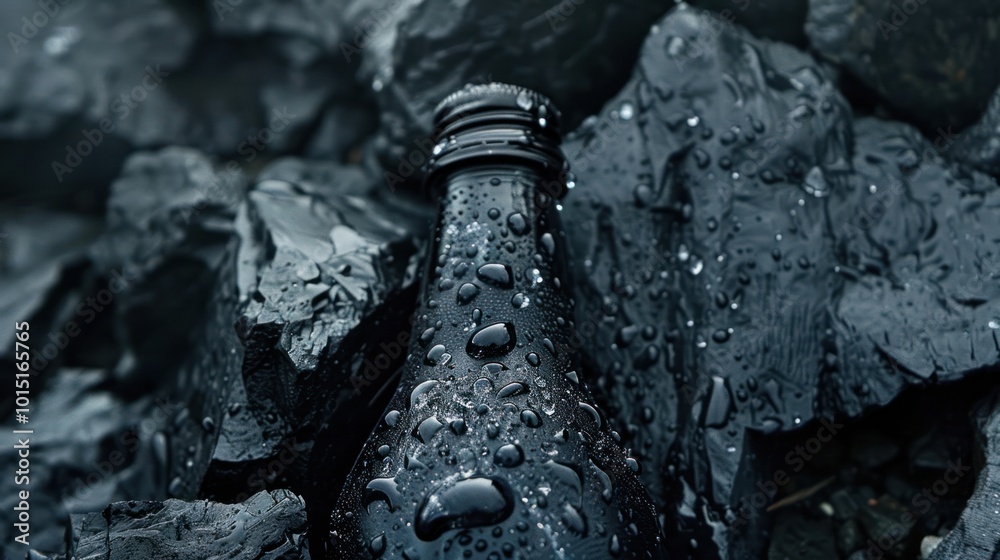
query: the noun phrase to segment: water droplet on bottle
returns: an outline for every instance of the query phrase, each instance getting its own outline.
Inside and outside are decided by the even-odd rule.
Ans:
[[[504,264],[490,263],[481,266],[477,271],[477,276],[481,281],[494,286],[502,288],[509,288],[513,287],[513,273],[510,267]]]
[[[556,350],[553,342],[547,337],[542,340],[543,347],[553,356],[556,356]]]
[[[530,225],[523,214],[516,212],[509,215],[507,219],[507,224],[513,234],[520,236],[530,232]]]
[[[390,427],[394,427],[397,423],[401,415],[401,413],[397,410],[391,410],[386,414],[385,419],[385,423]]]
[[[534,410],[526,409],[521,412],[520,417],[521,421],[528,427],[532,428],[536,428],[540,426],[542,422],[540,417]]]
[[[537,353],[531,352],[526,355],[526,360],[531,366],[538,367],[540,364],[540,358]]]
[[[436,418],[437,417],[431,416],[421,422],[414,430],[413,435],[418,438],[421,442],[426,444],[430,442],[431,438],[445,425]]]
[[[578,404],[579,408],[590,416],[594,421],[598,429],[602,428],[603,424],[601,417],[597,410],[588,403],[580,402]]]
[[[571,466],[555,461],[549,460],[542,464],[544,470],[554,482],[558,482],[567,486],[573,490],[577,496],[582,494],[582,480],[580,474]]]
[[[444,362],[444,358],[446,355],[446,347],[442,344],[437,344],[429,350],[425,357],[424,363],[430,366],[434,366]]]
[[[459,305],[465,305],[472,301],[479,293],[479,287],[472,283],[463,283],[460,287],[457,293],[456,300]]]
[[[423,346],[427,346],[433,339],[436,329],[433,327],[429,327],[422,332],[418,339],[419,343]]]
[[[384,552],[386,548],[386,544],[387,540],[384,531],[371,540],[369,544],[369,551],[375,558],[379,558]]]
[[[513,324],[504,322],[497,322],[478,329],[469,339],[466,349],[468,354],[474,358],[500,357],[506,354],[516,345],[516,334]]]
[[[609,553],[614,557],[619,557],[622,551],[622,548],[619,541],[617,534],[613,534],[609,542]]]
[[[440,385],[440,382],[436,380],[428,380],[419,384],[412,390],[409,401],[411,408],[421,405],[427,404],[430,400],[429,394]],[[426,396],[427,397],[422,399],[420,398]]]
[[[520,446],[516,444],[507,444],[498,448],[494,455],[494,463],[502,467],[509,468],[517,467],[524,462],[524,453]]]
[[[365,509],[370,513],[370,506],[374,503],[378,501],[384,502],[388,507],[390,512],[394,511],[398,508],[402,498],[397,486],[397,482],[392,478],[377,478],[369,482],[365,489],[364,502]]]
[[[613,484],[609,475],[592,461],[590,463],[594,469],[598,479],[602,486],[601,497],[606,503],[611,503],[613,495]]]
[[[528,111],[533,107],[533,102],[530,96],[526,92],[522,91],[518,93],[516,100],[517,105],[523,110]]]
[[[509,517],[514,508],[514,499],[512,490],[506,482],[498,478],[487,478],[475,477],[462,480],[436,488],[423,499],[417,511],[414,527],[417,537],[425,541],[435,540],[450,529],[473,528],[500,523]]]
[[[540,240],[542,248],[546,251],[547,254],[551,255],[555,255],[555,243],[554,238],[550,233],[546,232],[541,236]]]
[[[582,537],[587,536],[587,525],[586,518],[582,512],[575,506],[569,503],[565,503],[562,518],[562,520],[570,531]]]
[[[499,398],[507,398],[521,395],[529,393],[529,387],[523,383],[517,382],[513,382],[506,385],[498,391],[497,396]]]

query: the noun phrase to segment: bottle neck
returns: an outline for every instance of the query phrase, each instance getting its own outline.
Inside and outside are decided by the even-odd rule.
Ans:
[[[534,166],[513,164],[463,167],[441,176],[442,207],[424,284],[414,335],[426,344],[415,348],[410,374],[419,379],[441,378],[441,363],[466,373],[479,373],[486,363],[500,364],[504,368],[524,367],[530,339],[536,347],[544,337],[556,344],[567,338],[548,319],[559,317],[562,324],[571,319],[570,300],[564,289],[566,266],[562,263],[561,239],[555,200],[545,194],[546,179]],[[476,339],[474,334],[493,325],[492,329]],[[540,346],[532,351],[543,352]]]

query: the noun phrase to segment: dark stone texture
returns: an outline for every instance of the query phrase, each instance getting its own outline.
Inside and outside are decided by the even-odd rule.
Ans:
[[[994,179],[946,163],[928,141],[906,125],[871,119],[853,121],[847,105],[815,63],[790,47],[759,41],[733,26],[718,26],[718,17],[680,7],[661,21],[647,40],[633,79],[601,113],[575,133],[565,147],[576,180],[564,212],[573,257],[578,321],[595,378],[630,447],[654,467],[644,470],[644,481],[663,506],[668,543],[679,543],[677,554],[703,558],[757,555],[763,512],[752,509],[746,523],[739,518],[741,500],[755,493],[754,484],[780,467],[784,455],[764,452],[768,434],[804,428],[814,420],[858,416],[869,408],[887,405],[908,386],[957,380],[998,363],[990,321],[998,314],[995,235],[998,191]],[[699,544],[696,552],[686,547],[692,538]]]
[[[272,492],[259,492],[241,504],[222,504],[204,501],[186,502],[178,500],[116,502],[107,506],[103,512],[73,516],[73,526],[67,556],[81,560],[132,560],[136,559],[189,560],[214,560],[223,558],[237,560],[309,560],[310,556],[305,537],[307,525],[304,501],[286,489]]]
[[[421,255],[411,233],[426,228],[428,214],[421,208],[408,208],[395,200],[376,196],[371,177],[356,168],[286,158],[261,172],[236,222],[240,243],[237,275],[229,280],[240,298],[235,320],[241,359],[229,365],[221,375],[234,384],[230,391],[221,393],[228,406],[216,420],[218,436],[201,492],[226,500],[239,499],[262,488],[289,487],[319,501],[335,496],[350,461],[389,395],[381,390],[390,382],[403,354],[387,355],[383,345],[395,343],[395,334],[412,308],[415,267]],[[339,422],[326,428],[334,419],[348,419],[355,428],[346,434]],[[372,361],[387,368],[369,374]],[[317,437],[324,442],[318,454],[312,453]]]
[[[35,433],[26,437],[30,438],[30,496],[31,546],[40,550],[60,550],[70,513],[99,511],[112,501],[132,499],[165,499],[167,447],[164,432],[176,404],[165,394],[150,394],[138,399],[124,399],[108,389],[106,371],[65,367],[52,375],[44,393],[34,397],[29,426]],[[14,484],[12,475],[3,480],[2,511],[4,545],[10,558],[18,558],[24,554],[24,547],[14,542],[14,507],[17,503],[17,491],[25,488]],[[11,473],[17,470],[17,450],[7,445],[0,454],[0,464]]]
[[[985,107],[990,96],[1000,84],[1000,66],[995,62],[1000,54],[1000,5],[990,0],[965,0],[944,5],[918,0],[810,0],[806,29],[812,48],[827,58],[841,65],[865,85],[878,94],[886,105],[927,130],[953,126],[956,130],[973,122]]]
[[[954,145],[948,148],[948,155],[995,177],[1000,178],[1000,88],[993,95],[985,112],[978,121],[962,132],[961,136],[955,141]]]
[[[809,7],[809,0],[693,0],[689,3],[700,8],[715,12],[724,20],[744,27],[757,37],[780,41],[804,47],[806,40],[804,28]]]

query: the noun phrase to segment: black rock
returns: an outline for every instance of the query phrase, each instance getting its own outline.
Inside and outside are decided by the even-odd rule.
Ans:
[[[122,379],[143,383],[168,380],[186,357],[193,341],[191,333],[203,320],[206,305],[227,253],[237,207],[242,199],[246,181],[242,173],[219,167],[201,154],[190,149],[170,148],[159,152],[134,154],[126,163],[122,175],[113,185],[108,207],[105,235],[92,251],[97,269],[110,278],[108,289],[113,292],[116,314],[121,325],[120,338],[125,352],[116,368],[116,374]]]
[[[833,190],[829,203],[831,232],[837,239],[838,271],[846,280],[835,306],[836,319],[831,326],[836,335],[836,373],[827,388],[831,406],[854,417],[867,407],[887,404],[906,385],[955,380],[998,362],[994,344],[1000,301],[998,251],[989,240],[997,236],[997,206],[1000,196],[995,179],[944,162],[929,142],[907,125],[864,118],[855,122],[854,174],[842,189]]]
[[[587,325],[585,347],[612,416],[619,420],[628,445],[655,467],[646,470],[645,482],[666,512],[668,543],[698,542],[697,557],[745,557],[760,549],[755,526],[763,511],[747,504],[760,480],[793,466],[782,449],[771,449],[760,435],[803,428],[819,435],[818,418],[856,417],[869,407],[886,405],[910,385],[956,380],[997,363],[990,324],[997,315],[996,250],[988,240],[996,235],[996,181],[946,162],[928,141],[907,125],[871,119],[852,121],[849,108],[813,60],[789,47],[758,41],[734,26],[717,26],[715,17],[681,6],[661,21],[647,40],[633,79],[597,118],[586,122],[564,146],[576,181],[563,210],[575,267],[579,325]]]
[[[19,169],[0,185],[0,194],[5,198],[17,196],[47,206],[79,207],[91,211],[100,210],[104,194],[103,187],[114,177],[128,151],[127,130],[134,124],[136,109],[165,94],[162,86],[186,61],[200,35],[196,12],[180,3],[160,0],[144,0],[125,5],[106,0],[91,2],[85,10],[69,2],[42,5],[33,1],[4,2],[0,19],[11,24],[4,33],[9,48],[0,49],[0,73],[6,75],[0,87],[0,167]],[[161,120],[173,118],[163,113]]]
[[[857,435],[851,441],[851,459],[865,469],[873,469],[881,466],[890,461],[898,455],[900,450],[898,445],[889,437],[875,432],[869,431]]]
[[[241,504],[223,504],[204,501],[186,502],[178,500],[117,502],[109,505],[102,512],[74,516],[67,557],[83,560],[128,560],[146,558],[181,560],[202,560],[225,557],[237,560],[307,560],[311,558],[305,537],[307,528],[305,505],[301,498],[285,489],[272,492],[259,492]]]
[[[1000,5],[990,0],[970,0],[943,6],[918,0],[810,0],[806,29],[812,48],[845,68],[862,83],[879,95],[885,104],[928,130],[961,128],[977,118],[1000,83],[1000,65],[995,64],[1000,51],[1000,35],[995,31],[1000,22]]]
[[[912,553],[915,548],[910,538],[913,527],[913,514],[909,512],[905,506],[888,495],[882,495],[874,505],[868,504],[860,509],[857,519],[869,538],[868,543],[869,547],[877,546],[877,550],[892,558],[901,558],[908,552]]]
[[[952,146],[947,149],[948,156],[968,164],[984,172],[1000,178],[1000,88],[993,95],[985,112],[978,121],[962,132]]]
[[[776,517],[767,558],[771,560],[785,560],[794,558],[805,560],[837,560],[835,535],[833,525],[829,519],[809,519],[796,512],[783,512]]]
[[[30,545],[39,550],[60,550],[71,514],[99,511],[112,501],[132,499],[165,499],[167,446],[164,434],[177,404],[166,394],[149,394],[137,399],[125,399],[109,390],[106,371],[65,367],[53,374],[43,390],[32,382],[33,397],[28,427],[34,430],[33,434],[22,437],[30,438]],[[26,488],[16,484],[14,475],[2,479],[2,537],[9,557],[16,558],[24,555],[24,547],[13,540],[18,533],[14,528],[18,492]],[[0,463],[12,473],[17,470],[18,450],[8,445],[0,454]]]
[[[805,46],[806,38],[804,28],[809,7],[809,0],[693,0],[689,3],[698,7],[716,12],[722,20],[742,26],[758,37],[781,41],[799,46]]]
[[[841,554],[846,556],[859,549],[862,548],[863,540],[862,530],[856,520],[849,519],[837,528],[837,547]]]
[[[754,477],[741,467],[753,451],[747,433],[792,430],[815,418],[830,340],[827,308],[842,281],[830,272],[837,260],[823,221],[825,195],[848,174],[849,108],[812,60],[789,46],[758,41],[736,26],[718,26],[717,16],[680,6],[653,27],[632,80],[598,117],[585,123],[564,146],[575,180],[563,213],[572,250],[579,330],[613,416],[620,420],[627,445],[653,465],[643,473],[644,481],[665,512],[668,545],[674,542],[683,558],[748,557],[759,553],[758,532],[737,520],[738,501],[756,492]],[[726,522],[742,524],[738,537],[726,528]],[[775,469],[761,465],[762,476],[769,478]],[[695,553],[685,545],[693,539],[699,544]]]
[[[215,420],[214,450],[208,457],[206,478],[178,474],[207,494],[226,500],[241,499],[262,488],[288,487],[321,501],[334,499],[355,454],[384,404],[404,352],[388,352],[414,304],[414,266],[420,254],[412,234],[425,229],[427,216],[420,207],[407,207],[394,200],[380,200],[372,195],[373,179],[356,168],[286,159],[263,170],[236,222],[241,241],[236,275],[228,279],[239,300],[237,310],[238,357],[219,372],[206,348],[204,374],[230,380],[232,387],[221,387],[216,396],[226,402]],[[345,432],[344,421],[359,428]]]
[[[957,559],[996,560],[1000,557],[1000,533],[996,529],[997,511],[1000,511],[1000,390],[995,392],[975,406],[970,415],[977,428],[982,460],[975,471],[977,478],[975,492],[968,502],[957,524],[925,560],[950,560]]]

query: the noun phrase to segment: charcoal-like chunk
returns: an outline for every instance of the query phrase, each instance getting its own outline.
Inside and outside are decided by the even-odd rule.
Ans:
[[[68,555],[79,560],[130,560],[144,558],[170,560],[308,560],[310,556],[305,537],[307,526],[305,504],[301,498],[285,489],[272,492],[259,492],[240,504],[225,504],[203,501],[186,502],[178,500],[115,502],[101,512],[74,516]]]
[[[879,95],[884,103],[913,121],[930,130],[952,126],[957,130],[975,120],[1000,82],[1000,66],[996,62],[1000,49],[1000,34],[996,30],[1000,22],[1000,4],[990,0],[970,0],[943,5],[919,0],[810,0],[806,30],[813,48],[826,57],[842,65],[866,86]]]

